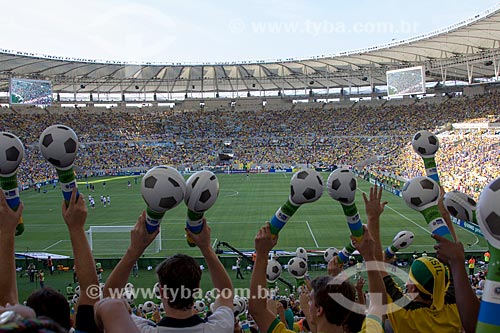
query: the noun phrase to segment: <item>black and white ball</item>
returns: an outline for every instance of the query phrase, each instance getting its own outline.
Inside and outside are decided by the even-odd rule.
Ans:
[[[296,250],[296,257],[298,257],[302,258],[307,261],[308,259],[308,255],[306,249],[302,247],[298,247]]]
[[[213,206],[217,199],[219,194],[219,183],[215,174],[207,170],[203,170],[195,173],[189,177],[186,183],[186,189],[185,202],[189,210],[199,213],[204,212]]]
[[[412,243],[414,239],[414,233],[410,231],[401,231],[393,238],[392,245],[399,250],[404,249],[410,246]]]
[[[240,297],[243,302],[245,306],[245,312],[248,308],[249,304],[249,299],[247,297],[241,296],[243,297]]]
[[[354,203],[357,186],[357,182],[355,176],[352,171],[346,168],[340,168],[333,171],[329,176],[327,182],[327,189],[329,194],[331,198],[343,204],[349,204]]]
[[[303,169],[296,172],[292,177],[290,183],[291,192],[289,198],[292,203],[299,205],[306,203],[310,203],[318,200],[321,196],[323,192],[324,188],[323,181],[322,177],[320,173],[314,170],[310,169]]]
[[[80,287],[81,286],[77,285],[74,290],[75,295],[78,295],[79,297],[80,293]]]
[[[307,268],[307,263],[303,258],[295,257],[288,262],[288,266],[287,269],[290,274],[296,278],[303,278],[304,276],[307,272],[308,266]]]
[[[489,243],[495,248],[500,249],[500,178],[497,178],[486,186],[481,193],[478,202],[478,222],[482,232]]]
[[[128,282],[125,286],[125,290],[132,290],[134,289],[134,285],[132,283]]]
[[[39,148],[44,158],[50,163],[57,168],[64,169],[71,167],[76,157],[79,143],[76,133],[68,126],[57,124],[59,125],[53,125],[45,129],[42,133],[39,140]]]
[[[281,264],[276,260],[272,259],[268,261],[268,262],[266,270],[266,278],[269,283],[273,283],[280,277],[282,270]]]
[[[473,222],[474,211],[477,209],[477,204],[474,199],[466,194],[456,190],[445,193],[443,200],[445,208],[450,214],[450,215],[463,221]]]
[[[233,308],[234,316],[236,317],[242,314],[246,311],[246,306],[245,301],[238,296],[235,296],[233,300]]]
[[[157,307],[157,306],[154,302],[150,301],[146,301],[143,305],[142,310],[145,314],[150,314],[156,311]]]
[[[158,213],[162,213],[175,207],[183,201],[185,195],[186,189],[185,181],[181,174],[174,168],[167,166],[160,166],[150,169],[144,176],[141,183],[141,192],[144,200],[150,209]]]
[[[419,176],[407,181],[403,188],[402,193],[403,198],[408,206],[413,209],[420,211],[438,202],[440,191],[439,185],[433,180],[427,177]]]
[[[156,283],[155,284],[153,288],[155,296],[157,299],[161,299],[162,294],[161,296],[160,284],[158,282]]]
[[[196,302],[195,300],[194,307],[195,311],[198,311],[196,312],[201,313],[205,311],[205,303],[201,300],[197,300]]]
[[[327,263],[331,261],[334,257],[335,256],[337,256],[339,252],[337,248],[333,247],[329,247],[331,248],[326,249],[324,253],[324,258]]]
[[[0,174],[2,175],[9,176],[13,174],[19,166],[25,154],[24,147],[22,143],[18,137],[11,133],[7,132],[0,132]]]
[[[164,306],[162,301],[159,306],[159,310],[161,314],[164,314],[165,312]]]
[[[131,290],[125,290],[122,294],[122,298],[126,300],[129,304],[133,304],[135,300],[135,296],[133,291]]]
[[[423,157],[430,157],[434,156],[437,152],[439,148],[439,141],[436,135],[431,132],[426,130],[418,131],[414,136],[412,140],[412,145],[415,152],[419,155]]]

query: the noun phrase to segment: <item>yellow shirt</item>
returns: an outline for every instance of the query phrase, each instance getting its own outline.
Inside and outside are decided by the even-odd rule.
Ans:
[[[437,311],[424,306],[419,303],[408,300],[408,304],[403,308],[398,307],[393,301],[406,297],[390,276],[386,276],[384,280],[388,296],[389,308],[388,316],[392,325],[394,332],[424,332],[455,333],[460,332],[461,326],[461,322],[454,296],[454,290],[450,287],[447,293],[444,306],[441,310]]]
[[[383,333],[383,331],[380,318],[373,316],[368,315],[364,321],[362,329],[359,333]],[[294,333],[294,331],[287,329],[283,323],[279,319],[275,319],[268,329],[268,333]]]

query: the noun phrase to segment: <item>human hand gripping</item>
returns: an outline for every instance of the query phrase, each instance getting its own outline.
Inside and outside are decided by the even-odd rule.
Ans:
[[[333,277],[337,276],[338,274],[342,272],[343,268],[343,264],[339,264],[338,260],[338,256],[334,256],[328,263],[327,268],[328,275],[332,276]]]
[[[430,236],[435,239],[438,243],[434,246],[436,253],[437,258],[446,264],[452,265],[457,264],[463,265],[465,261],[465,256],[463,244],[460,242],[454,242],[447,239],[438,235],[434,234]]]
[[[256,253],[269,253],[272,249],[278,242],[278,236],[271,234],[270,225],[268,221],[265,226],[261,227],[256,236],[254,241]]]
[[[16,227],[22,214],[24,206],[22,202],[16,211],[13,210],[8,206],[4,192],[0,190],[0,234],[3,235],[10,235],[10,234],[14,235],[16,231]]]
[[[73,188],[70,200],[68,205],[64,199],[62,205],[62,212],[63,218],[65,222],[70,230],[74,228],[83,228],[87,217],[88,211],[83,196],[78,195],[78,190],[75,188]]]
[[[207,222],[205,218],[203,218],[203,224],[202,229],[200,233],[196,234],[192,232],[187,228],[185,228],[187,235],[192,239],[196,246],[198,246],[202,251],[204,250],[211,249],[211,228],[209,227]]]
[[[129,249],[137,258],[141,256],[145,250],[153,241],[159,233],[159,228],[152,233],[148,233],[146,226],[146,213],[147,212],[143,211],[131,232],[131,240]]]
[[[352,243],[356,249],[357,249],[364,259],[366,261],[370,261],[375,260],[375,242],[373,238],[369,232],[367,227],[363,225],[364,231],[364,235],[362,241],[358,241],[354,238],[356,237],[351,236]]]

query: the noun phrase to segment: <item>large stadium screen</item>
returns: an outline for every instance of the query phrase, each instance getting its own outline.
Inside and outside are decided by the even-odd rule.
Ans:
[[[388,96],[406,95],[417,94],[421,94],[425,93],[425,74],[423,66],[414,67],[408,68],[389,71],[386,72],[387,80],[387,86]]]
[[[52,101],[52,89],[50,81],[25,79],[11,78],[9,90],[10,102],[12,104],[44,105],[50,105]]]

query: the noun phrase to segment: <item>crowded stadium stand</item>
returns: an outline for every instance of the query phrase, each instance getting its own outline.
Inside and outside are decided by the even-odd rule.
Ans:
[[[500,177],[500,4],[494,8],[439,31],[375,47],[304,59],[207,63],[141,63],[71,58],[0,49],[0,131],[15,133],[25,145],[25,157],[20,166],[17,179],[22,190],[28,190],[52,183],[58,176],[55,170],[41,155],[38,142],[41,131],[53,124],[64,124],[78,133],[79,147],[74,169],[78,178],[98,176],[139,175],[157,165],[169,165],[186,174],[199,170],[254,172],[311,168],[322,171],[331,171],[339,167],[349,167],[358,176],[391,190],[402,190],[405,182],[426,172],[419,156],[414,153],[411,143],[414,133],[427,129],[437,135],[441,146],[435,158],[439,168],[440,183],[446,191],[459,190],[477,200],[481,192],[490,181]],[[386,72],[418,66],[423,82],[412,78],[410,84],[426,90],[397,96],[388,96]],[[203,252],[209,270],[217,267],[227,275],[216,256],[207,250]],[[472,267],[471,284],[479,290],[487,263],[482,262],[481,274]],[[394,80],[399,91],[408,92],[406,78],[398,76]],[[453,324],[470,332],[470,324],[457,314]],[[136,265],[142,254],[129,250],[124,257]],[[298,316],[305,316],[289,296],[283,299]],[[232,288],[229,278],[220,272],[214,284],[223,281]],[[249,304],[258,322],[260,306]],[[116,259],[109,268],[118,267],[129,274]],[[356,259],[349,258],[350,266],[357,267]],[[359,248],[358,259],[367,254]],[[391,285],[393,293],[401,292],[395,285]],[[70,229],[71,242],[78,241]],[[410,262],[419,260],[407,253]],[[284,324],[272,322],[271,329]],[[234,267],[241,274],[240,262]],[[130,260],[130,252],[139,256]],[[17,89],[14,97],[9,87]],[[137,326],[148,324],[136,320]],[[233,320],[232,310],[226,314]],[[455,287],[453,294],[462,292]]]

